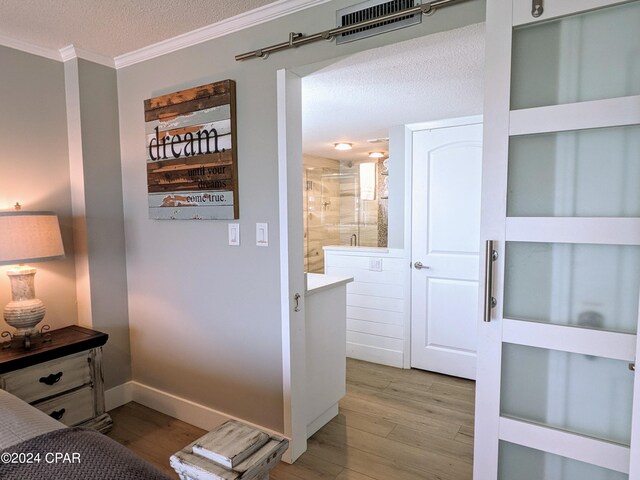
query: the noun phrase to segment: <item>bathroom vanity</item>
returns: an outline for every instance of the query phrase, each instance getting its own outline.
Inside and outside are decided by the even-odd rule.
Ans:
[[[353,281],[352,277],[306,273],[305,304],[306,348],[306,380],[307,438],[312,435],[334,417],[338,414],[338,402],[345,395],[346,389],[346,284]]]

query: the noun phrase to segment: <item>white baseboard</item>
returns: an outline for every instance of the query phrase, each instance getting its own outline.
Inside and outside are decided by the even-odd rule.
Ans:
[[[134,381],[134,401],[155,410],[205,430],[210,430],[223,423],[230,418],[230,417],[210,408],[203,406],[191,401],[143,384]]]
[[[382,348],[359,344],[347,342],[347,357],[361,360],[373,363],[381,364],[398,368],[403,368],[403,353],[399,351],[395,351]]]
[[[134,401],[155,410],[205,430],[211,430],[226,421],[232,419],[237,420],[264,431],[274,436],[283,436],[282,432],[277,432],[263,426],[254,424],[243,419],[223,413],[211,408],[143,384],[131,381],[104,392],[107,411],[129,402]]]
[[[311,437],[314,434],[321,428],[326,425],[329,421],[338,415],[339,411],[339,405],[340,404],[336,403],[333,405],[314,420],[307,426],[307,439]]]
[[[112,388],[105,391],[105,406],[107,411],[114,409],[132,401],[133,399],[133,382],[130,381]]]

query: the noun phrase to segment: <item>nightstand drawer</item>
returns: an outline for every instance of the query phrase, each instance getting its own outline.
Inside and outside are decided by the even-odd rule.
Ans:
[[[94,392],[92,387],[88,386],[79,390],[42,402],[34,404],[34,406],[48,415],[68,426],[73,426],[93,418],[95,414],[94,409]]]
[[[82,353],[51,361],[6,374],[1,377],[4,384],[4,389],[28,403],[32,403],[87,384],[91,383],[91,375],[88,351]]]

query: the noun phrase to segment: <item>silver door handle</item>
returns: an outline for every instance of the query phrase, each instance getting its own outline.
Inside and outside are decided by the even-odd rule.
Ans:
[[[485,277],[484,300],[484,322],[490,322],[492,309],[497,305],[497,301],[492,292],[493,280],[493,266],[498,257],[498,253],[494,248],[494,240],[487,240],[485,250]]]
[[[423,263],[419,262],[420,261],[414,263],[414,268],[419,270],[422,269],[428,269],[431,267],[421,264]]]

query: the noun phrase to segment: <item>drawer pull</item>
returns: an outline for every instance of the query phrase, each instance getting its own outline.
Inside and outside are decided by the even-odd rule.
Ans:
[[[51,374],[46,377],[41,377],[39,380],[40,383],[43,383],[50,386],[55,384],[62,378],[63,374],[63,372],[59,372],[55,374]]]
[[[65,408],[61,408],[63,409],[53,411],[50,415],[50,417],[54,418],[56,420],[61,420],[65,413],[66,413],[66,409]]]

